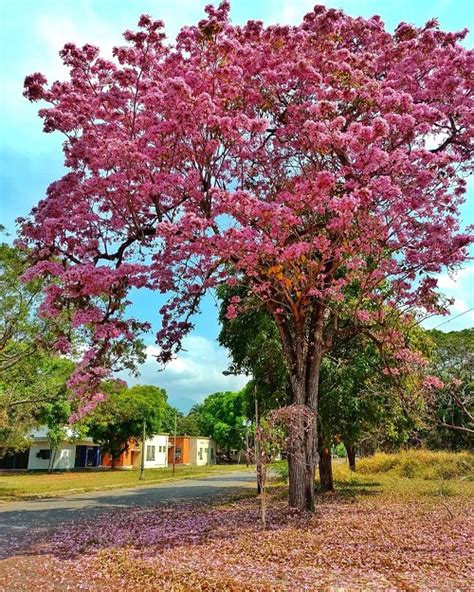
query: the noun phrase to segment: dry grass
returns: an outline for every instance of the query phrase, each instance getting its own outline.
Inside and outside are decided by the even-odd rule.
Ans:
[[[357,468],[358,473],[365,474],[393,474],[410,479],[417,478],[429,480],[473,479],[474,475],[474,455],[468,452],[455,453],[449,452],[437,452],[425,450],[409,450],[395,454],[378,453],[370,457],[359,460]]]

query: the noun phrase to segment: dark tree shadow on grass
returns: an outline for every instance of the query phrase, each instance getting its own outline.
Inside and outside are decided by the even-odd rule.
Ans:
[[[335,480],[334,484],[335,486],[335,496],[338,497],[342,500],[349,500],[353,501],[362,496],[375,496],[382,493],[382,483],[375,481],[368,481],[355,478],[349,481]]]

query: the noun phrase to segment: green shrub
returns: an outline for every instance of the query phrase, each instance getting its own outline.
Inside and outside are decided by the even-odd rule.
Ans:
[[[423,450],[410,450],[393,454],[378,453],[370,457],[361,459],[358,464],[358,471],[363,474],[372,474],[392,472],[406,478],[437,479],[452,479],[465,478],[470,479],[474,474],[474,455],[467,452],[456,453],[448,452],[438,452]]]
[[[345,458],[346,456],[346,450],[343,443],[340,443],[333,447],[332,454],[338,457],[339,458]]]
[[[288,481],[288,464],[286,460],[280,460],[282,461],[277,461],[273,463],[272,463],[271,467],[273,471],[277,474],[278,478],[283,481]]]

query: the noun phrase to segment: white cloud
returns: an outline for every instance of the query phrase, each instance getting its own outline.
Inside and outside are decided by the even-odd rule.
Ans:
[[[72,42],[80,47],[87,43],[99,46],[104,57],[112,59],[112,46],[123,44],[122,31],[113,26],[108,25],[106,21],[102,21],[90,14],[87,18],[77,20],[65,15],[46,14],[39,17],[35,25],[35,34],[42,47],[41,62],[39,69],[52,81],[56,79],[63,79],[67,78],[68,70],[63,65],[58,54],[67,42]]]
[[[454,299],[453,305],[449,307],[450,312],[449,316],[434,316],[427,320],[422,324],[427,328],[434,328],[441,324],[440,329],[446,331],[459,330],[474,326],[474,310],[468,310],[474,307],[474,264],[470,264],[455,273],[446,273],[438,275],[438,286],[441,292],[448,297]],[[455,319],[456,315],[462,315]]]
[[[147,346],[147,361],[140,367],[140,374],[138,378],[128,376],[123,373],[119,376],[127,381],[129,385],[138,384],[153,384],[167,390],[169,402],[184,410],[188,409],[196,402],[200,402],[210,393],[229,390],[231,391],[240,390],[250,378],[245,376],[227,376],[222,373],[228,368],[229,360],[226,350],[219,346],[216,342],[200,336],[189,336],[184,341],[184,350],[161,371],[158,363],[154,357],[160,352],[157,346]]]
[[[265,21],[274,23],[295,25],[300,23],[304,15],[311,11],[316,3],[314,0],[300,0],[297,2],[293,1],[281,0],[277,0],[272,3],[272,9],[266,17]]]

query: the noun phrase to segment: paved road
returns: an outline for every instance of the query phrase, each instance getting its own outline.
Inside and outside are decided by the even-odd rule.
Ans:
[[[243,488],[255,487],[255,477],[253,473],[245,471],[228,473],[197,479],[182,480],[139,487],[78,494],[60,498],[45,498],[38,500],[10,503],[0,507],[0,560],[17,552],[33,539],[62,524],[88,519],[121,508],[151,505],[171,501],[210,500]]]

